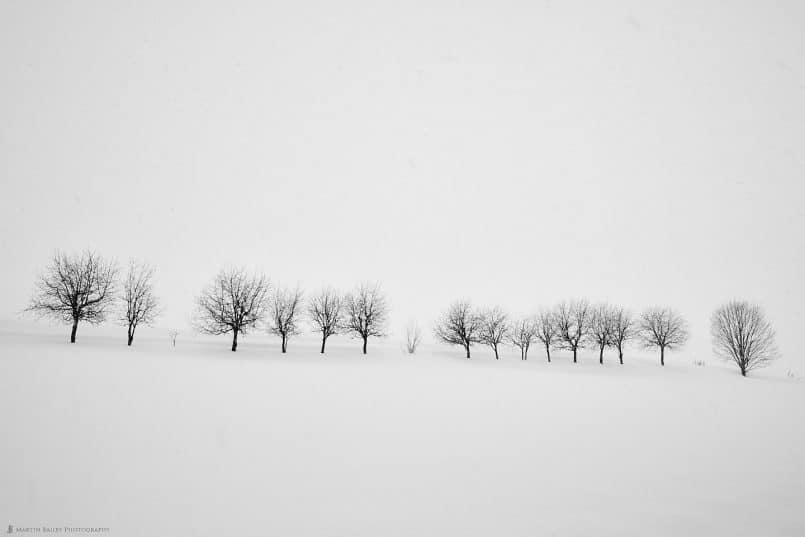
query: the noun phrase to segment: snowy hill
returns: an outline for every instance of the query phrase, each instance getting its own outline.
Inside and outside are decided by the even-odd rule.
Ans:
[[[366,358],[351,341],[334,341],[326,357],[317,353],[315,341],[294,342],[284,357],[273,340],[247,339],[236,354],[229,352],[226,338],[183,340],[172,350],[165,339],[143,339],[127,349],[119,338],[85,336],[75,345],[66,344],[64,334],[29,334],[0,332],[0,482],[0,522],[18,527],[47,525],[108,527],[113,535],[490,536],[495,535],[804,535],[805,527],[801,509],[805,495],[805,384],[773,370],[745,379],[724,366],[696,367],[679,354],[661,369],[650,354],[599,365],[591,353],[575,366],[561,353],[548,365],[537,348],[526,363],[510,352],[498,363],[480,347],[470,361],[458,349],[427,347],[413,357],[402,354],[392,341],[372,346]]]

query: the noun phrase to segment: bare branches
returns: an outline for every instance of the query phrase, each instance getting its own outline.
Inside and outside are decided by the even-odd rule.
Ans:
[[[550,351],[556,345],[559,335],[556,319],[556,313],[549,311],[542,311],[535,320],[535,336],[544,346],[546,351],[548,364],[552,361]]]
[[[499,361],[499,346],[508,335],[509,331],[508,321],[508,317],[501,309],[496,307],[485,311],[481,316],[482,320],[479,336],[480,342],[487,345],[492,348],[495,354],[495,359]]]
[[[775,332],[759,306],[743,301],[733,301],[719,307],[713,314],[711,321],[711,335],[715,353],[722,359],[734,362],[739,368],[743,377],[753,369],[765,367],[779,356],[775,341]]]
[[[269,331],[281,338],[281,352],[286,354],[289,337],[299,334],[298,319],[299,311],[301,310],[302,292],[298,287],[292,291],[279,288],[276,291],[269,307]]]
[[[473,308],[468,301],[457,301],[450,306],[436,325],[435,334],[443,342],[454,345],[461,345],[466,350],[466,359],[471,357],[471,344],[480,342],[480,335],[482,324],[482,318]]]
[[[535,320],[530,318],[523,318],[513,322],[509,332],[509,337],[512,344],[520,349],[521,355],[521,360],[527,360],[527,354],[529,349],[537,334],[537,324]]]
[[[405,347],[408,354],[415,354],[416,350],[419,345],[421,341],[422,336],[421,331],[418,325],[414,321],[406,327],[406,342]]]
[[[195,322],[196,329],[204,334],[217,335],[233,332],[232,352],[236,351],[238,334],[245,334],[264,317],[267,296],[270,288],[268,280],[262,275],[251,275],[242,269],[222,270],[209,286],[205,288],[197,299],[197,310]]]
[[[158,302],[153,292],[153,284],[154,268],[145,264],[140,264],[131,259],[126,277],[123,283],[123,294],[122,299],[124,310],[120,320],[127,328],[127,342],[130,347],[133,341],[136,328],[141,324],[150,325],[158,315]]]
[[[169,337],[171,341],[171,346],[174,347],[176,346],[176,340],[180,332],[176,329],[170,329],[168,333]]]
[[[632,315],[621,307],[616,307],[611,310],[612,319],[611,345],[618,350],[620,364],[623,365],[623,355],[625,346],[628,341],[634,339],[638,333]]]
[[[577,363],[577,351],[582,348],[589,331],[589,325],[591,313],[588,300],[575,300],[570,302],[564,302],[558,305],[555,311],[554,317],[556,330],[562,345],[564,348],[573,352],[573,362]]]
[[[337,292],[331,288],[324,288],[315,295],[310,301],[308,308],[308,315],[310,320],[322,335],[321,353],[325,353],[325,347],[327,339],[332,335],[338,334],[342,329],[344,318],[343,298]]]
[[[385,297],[382,293],[378,284],[371,285],[364,283],[358,286],[354,291],[345,297],[345,329],[363,340],[363,354],[367,354],[367,343],[369,337],[384,337],[388,318],[388,309]]]
[[[599,363],[603,365],[603,354],[606,347],[612,344],[613,327],[612,308],[607,304],[604,303],[593,306],[590,310],[588,337],[590,341],[598,347],[599,351]]]
[[[37,283],[35,293],[27,310],[39,315],[53,318],[68,323],[72,323],[71,343],[75,342],[77,327],[80,320],[97,325],[105,320],[108,307],[112,304],[118,267],[112,262],[106,261],[93,252],[88,250],[79,255],[68,255],[58,251]]]
[[[648,348],[660,348],[661,365],[664,365],[664,354],[666,349],[675,349],[685,344],[688,338],[687,325],[681,316],[669,308],[658,308],[654,307],[642,312],[639,327],[639,336],[644,346]]]

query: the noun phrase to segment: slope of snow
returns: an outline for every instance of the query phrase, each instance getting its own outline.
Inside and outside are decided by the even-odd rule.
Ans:
[[[481,347],[468,362],[457,349],[434,347],[408,358],[392,343],[371,346],[369,357],[361,357],[354,342],[334,340],[326,357],[316,353],[316,341],[293,342],[286,357],[258,338],[245,340],[236,354],[229,352],[227,339],[182,341],[172,350],[163,339],[143,339],[128,349],[117,339],[86,337],[71,347],[63,336],[0,332],[0,524],[110,527],[109,535],[479,536],[500,535],[805,535],[805,433],[805,384],[773,372],[746,379],[727,367],[695,367],[675,354],[663,370],[650,355],[599,365],[591,353],[575,366],[563,354],[547,365],[537,347],[526,363],[509,353],[498,363]]]

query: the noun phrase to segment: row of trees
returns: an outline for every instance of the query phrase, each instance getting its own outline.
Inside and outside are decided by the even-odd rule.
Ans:
[[[499,308],[480,310],[475,308],[467,301],[457,301],[450,306],[436,326],[435,334],[442,342],[461,346],[465,349],[467,358],[471,357],[472,344],[483,344],[491,347],[497,360],[500,346],[507,342],[519,348],[522,361],[526,360],[531,345],[539,342],[544,348],[549,363],[552,349],[562,349],[573,353],[573,363],[577,362],[579,350],[589,346],[597,348],[599,355],[599,362],[603,364],[604,350],[610,348],[617,350],[620,363],[623,364],[624,349],[629,341],[638,340],[645,346],[659,348],[662,366],[666,350],[680,347],[687,341],[688,335],[686,324],[680,315],[668,308],[653,308],[645,311],[637,320],[624,308],[606,304],[592,304],[586,300],[576,300],[561,303],[532,317],[512,320]]]
[[[231,351],[237,351],[238,336],[267,323],[269,331],[281,338],[281,351],[286,352],[289,339],[301,333],[301,322],[307,312],[307,318],[321,336],[321,353],[325,352],[326,343],[329,337],[342,333],[352,335],[362,340],[362,352],[366,355],[369,337],[385,337],[388,318],[388,309],[386,300],[378,285],[360,284],[351,292],[343,295],[327,286],[309,299],[307,308],[303,308],[303,292],[298,288],[292,290],[280,288],[273,291],[266,276],[250,274],[242,270],[226,270],[220,272],[198,298],[194,325],[202,333],[216,335],[232,333],[233,337]]]
[[[199,332],[213,335],[232,334],[232,351],[236,351],[239,336],[265,324],[270,332],[280,337],[282,353],[286,352],[290,338],[299,334],[301,322],[305,314],[321,336],[321,352],[325,353],[325,345],[330,336],[343,333],[359,337],[363,341],[362,350],[366,355],[369,337],[385,337],[388,314],[386,299],[377,285],[361,284],[351,293],[341,294],[330,288],[325,288],[311,298],[305,312],[301,289],[272,288],[266,276],[250,274],[240,269],[222,270],[197,298],[194,325]],[[131,347],[138,326],[151,324],[161,312],[154,290],[154,267],[131,260],[125,276],[119,281],[119,269],[115,263],[104,259],[93,252],[87,251],[77,256],[57,252],[43,274],[37,280],[35,293],[27,310],[43,316],[48,316],[72,325],[70,340],[74,344],[79,323],[100,324],[112,313],[127,329],[127,344]]]
[[[463,300],[453,303],[440,318],[435,329],[435,336],[443,342],[463,347],[467,358],[471,358],[471,348],[474,343],[489,346],[498,360],[500,346],[508,343],[519,348],[521,360],[526,360],[532,344],[541,344],[546,353],[547,361],[551,363],[551,350],[560,349],[572,352],[573,362],[577,362],[579,350],[590,346],[598,351],[599,363],[603,364],[605,349],[610,348],[617,351],[619,363],[624,364],[624,350],[630,342],[659,350],[660,364],[665,366],[665,351],[680,348],[687,342],[689,335],[687,324],[681,315],[670,308],[656,307],[647,309],[636,317],[622,307],[605,303],[593,304],[586,300],[576,300],[563,302],[532,317],[511,320],[500,308],[480,309],[473,307],[469,301]],[[719,357],[736,364],[744,377],[751,370],[766,365],[778,357],[774,330],[763,314],[761,307],[742,301],[733,301],[719,307],[711,318],[711,334],[714,350]]]
[[[622,307],[604,303],[592,304],[586,300],[574,300],[561,303],[532,317],[511,320],[499,307],[479,311],[467,301],[457,301],[442,315],[435,328],[436,337],[445,343],[462,346],[470,359],[472,344],[488,345],[499,360],[501,346],[508,343],[520,349],[521,360],[526,360],[531,345],[542,344],[550,363],[552,349],[562,349],[572,352],[574,364],[581,348],[593,347],[598,351],[600,364],[608,347],[618,352],[619,363],[623,364],[624,350],[631,341],[659,351],[661,366],[665,361],[665,352],[683,346],[688,338],[687,324],[679,314],[670,308],[649,308],[636,317]],[[237,350],[239,336],[264,325],[281,340],[281,351],[286,353],[289,340],[301,332],[301,321],[306,318],[320,335],[323,354],[329,337],[338,334],[349,334],[362,340],[362,351],[366,355],[369,338],[386,336],[389,306],[378,285],[360,284],[350,293],[342,294],[328,287],[311,296],[305,305],[301,289],[272,288],[266,276],[239,270],[224,270],[219,273],[197,298],[194,325],[199,332],[213,335],[232,334],[232,352]],[[131,346],[138,326],[152,323],[160,313],[159,303],[154,293],[154,267],[132,261],[121,282],[117,265],[89,251],[79,255],[56,253],[50,264],[37,281],[35,293],[27,310],[71,324],[71,343],[75,342],[79,322],[101,323],[112,310],[127,329],[127,343]],[[711,317],[711,334],[714,350],[718,356],[737,365],[744,376],[750,371],[766,365],[778,357],[774,331],[759,306],[743,301],[733,301],[719,307]],[[421,340],[420,329],[411,327],[406,336],[406,349],[413,354]]]

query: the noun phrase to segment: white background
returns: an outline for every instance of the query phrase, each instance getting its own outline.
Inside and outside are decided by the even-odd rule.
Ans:
[[[786,363],[796,369],[805,295],[803,247],[805,156],[805,4],[798,2],[528,2],[316,3],[16,2],[0,1],[0,297],[0,318],[16,319],[31,295],[34,277],[57,248],[73,252],[88,247],[122,262],[134,256],[158,266],[158,291],[167,310],[159,326],[187,326],[196,293],[220,267],[244,265],[267,273],[273,281],[312,289],[326,283],[346,288],[361,280],[381,281],[393,306],[392,328],[398,331],[412,316],[426,326],[453,299],[462,296],[522,314],[576,295],[618,302],[635,309],[656,304],[674,306],[691,321],[690,359],[709,356],[708,317],[721,301],[740,296],[762,303],[777,328]]]

